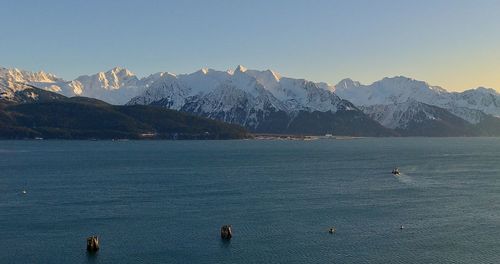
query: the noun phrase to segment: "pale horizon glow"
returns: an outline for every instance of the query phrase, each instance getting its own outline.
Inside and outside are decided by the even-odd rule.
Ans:
[[[218,0],[210,1],[95,1],[34,0],[30,1],[8,1],[0,11],[0,21],[5,25],[0,48],[0,66],[33,71],[43,70],[68,80],[121,66],[142,77],[160,71],[166,71],[181,74],[194,72],[203,68],[226,70],[241,64],[250,69],[263,70],[271,69],[287,77],[302,78],[334,85],[344,78],[349,78],[367,85],[385,77],[404,76],[424,81],[451,91],[461,91],[482,86],[500,90],[500,18],[497,14],[500,9],[500,0],[482,0],[478,1],[452,0],[421,1],[397,0],[309,1],[305,0],[247,1]]]

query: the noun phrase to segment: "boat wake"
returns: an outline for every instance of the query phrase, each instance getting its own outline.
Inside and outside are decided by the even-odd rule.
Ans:
[[[397,175],[392,175],[402,183],[409,185],[416,185],[416,183],[412,177],[411,176],[404,173],[401,173]]]

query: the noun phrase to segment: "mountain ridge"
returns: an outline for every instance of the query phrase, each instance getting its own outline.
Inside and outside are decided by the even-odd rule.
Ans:
[[[340,98],[323,84],[300,79],[284,77],[273,71],[269,70],[262,71],[250,70],[240,65],[233,71],[219,71],[207,69],[184,75],[165,75],[149,85],[142,94],[131,99],[127,104],[148,104],[157,105],[244,126],[254,132],[271,133],[288,133],[323,134],[336,132],[345,135],[393,135],[390,131],[373,122],[353,104]],[[364,120],[365,126],[356,124],[357,120]],[[317,120],[311,124],[306,118]],[[337,125],[321,125],[322,122]]]
[[[334,133],[334,127],[319,123],[343,124],[354,129],[336,128],[345,133],[357,133],[354,116],[365,121],[371,128],[361,133],[367,135],[394,135],[394,132],[378,133],[368,133],[368,130],[383,132],[382,127],[371,124],[372,119],[382,126],[400,133],[410,128],[415,129],[417,124],[423,124],[431,120],[428,110],[437,113],[449,120],[441,122],[462,123],[453,121],[455,116],[474,126],[486,120],[494,124],[500,115],[500,94],[493,89],[481,87],[460,92],[450,92],[441,87],[403,76],[387,77],[367,85],[351,79],[343,79],[336,85],[286,77],[273,70],[253,70],[240,65],[233,70],[220,71],[208,68],[204,68],[189,74],[175,74],[168,72],[159,72],[140,78],[126,68],[117,67],[91,75],[82,75],[71,81],[66,81],[52,74],[41,71],[36,73],[14,69],[0,68],[0,98],[14,98],[21,91],[25,89],[24,83],[69,96],[85,96],[99,99],[117,105],[128,104],[153,105],[186,112],[230,123],[240,124],[255,132],[300,133]],[[29,100],[30,93],[24,92],[24,100]],[[305,117],[316,120],[317,124],[306,121]],[[352,115],[349,122],[340,120]],[[408,104],[412,100],[423,104]],[[422,130],[422,134],[436,134]],[[317,131],[311,131],[310,127],[315,127]],[[347,116],[341,112],[351,112]]]

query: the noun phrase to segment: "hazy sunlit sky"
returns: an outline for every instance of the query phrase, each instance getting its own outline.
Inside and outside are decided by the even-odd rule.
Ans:
[[[347,77],[367,84],[387,76],[403,75],[455,90],[484,86],[500,89],[500,0],[351,0],[347,1],[321,0],[255,0],[249,1],[227,0],[174,1],[122,0],[40,1],[2,0],[0,11],[2,30],[0,37],[0,65],[35,71],[40,70],[48,71],[66,79],[72,79],[82,74],[91,74],[118,66],[126,67],[140,76],[160,71],[179,73],[189,73],[204,67],[225,70],[241,64],[254,69],[273,69],[287,76],[327,82],[333,84]]]

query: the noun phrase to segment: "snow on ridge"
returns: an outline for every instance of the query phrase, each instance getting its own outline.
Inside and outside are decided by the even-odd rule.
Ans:
[[[117,67],[91,75],[82,75],[71,81],[67,81],[50,74],[42,72],[35,73],[13,69],[0,68],[0,78],[2,73],[9,76],[11,80],[28,83],[49,91],[57,92],[67,96],[82,96],[93,97],[114,104],[125,104],[132,98],[140,94],[160,80],[167,78],[177,79],[191,97],[212,91],[223,83],[229,83],[237,87],[244,89],[255,96],[257,90],[252,86],[259,85],[276,97],[290,105],[299,105],[303,102],[307,102],[308,95],[302,87],[307,83],[302,79],[294,79],[281,76],[278,72],[271,70],[260,71],[248,69],[242,65],[238,65],[235,70],[219,71],[207,68],[203,68],[194,73],[177,75],[169,72],[159,72],[139,79],[134,73],[123,67]],[[333,92],[332,86],[325,83],[315,83],[315,87]],[[25,87],[10,82],[5,85],[14,88],[14,90],[25,89]],[[314,103],[310,102],[308,106],[301,107],[315,109]],[[321,105],[321,109],[326,108]]]
[[[373,119],[382,125],[388,128],[395,129],[397,128],[402,129],[408,128],[409,124],[413,122],[421,122],[425,120],[436,120],[438,119],[433,112],[433,110],[427,105],[410,98],[408,100],[402,103],[383,105],[374,105],[362,107],[362,110]]]
[[[408,99],[412,99],[427,104],[446,109],[457,116],[473,124],[479,122],[480,118],[477,110],[495,116],[500,116],[500,94],[494,90],[480,87],[462,92],[450,92],[439,86],[432,86],[425,82],[402,76],[397,77],[385,78],[368,85],[356,83],[351,80],[342,81],[335,87],[335,91],[340,97],[350,101],[357,105],[366,109],[371,106],[382,105],[395,105],[405,103]]]
[[[246,96],[254,97],[265,96],[274,98],[267,100],[278,109],[290,112],[303,110],[310,111],[336,111],[340,109],[354,109],[354,106],[342,103],[340,98],[345,99],[365,109],[369,106],[404,104],[410,99],[427,104],[443,108],[472,123],[478,122],[479,111],[500,117],[500,95],[495,89],[480,87],[462,92],[449,92],[438,86],[433,86],[425,82],[402,76],[389,77],[366,85],[350,79],[344,79],[335,86],[282,76],[274,70],[254,70],[238,65],[234,70],[220,71],[208,68],[202,68],[196,72],[179,75],[167,72],[160,72],[140,78],[126,68],[117,67],[91,75],[83,75],[71,81],[66,81],[52,74],[43,72],[30,72],[17,69],[0,68],[0,88],[1,96],[7,98],[15,92],[26,88],[22,83],[26,83],[68,96],[84,96],[93,97],[114,104],[124,104],[139,96],[148,97],[147,90],[153,95],[143,102],[154,100],[177,100],[175,104],[177,108],[194,98],[217,94],[221,95],[221,91],[214,92],[225,86],[228,91],[234,88],[242,90]]]
[[[183,105],[178,100],[190,105],[196,104],[193,99],[204,106],[190,111],[218,112],[230,109],[241,108],[250,111],[249,109],[260,110],[268,106],[278,111],[283,111],[289,113],[295,111],[330,111],[335,112],[340,109],[347,110],[355,110],[355,107],[343,101],[331,91],[331,87],[324,83],[316,83],[301,79],[283,77],[277,72],[270,70],[261,71],[248,69],[240,65],[235,70],[221,71],[209,69],[202,70],[189,74],[178,75],[172,80],[176,85],[167,85],[161,80],[150,85],[143,94],[130,100],[131,104],[159,101],[164,98],[162,102],[170,107]],[[230,102],[228,98],[233,98],[235,102]],[[208,110],[211,106],[213,110]]]

